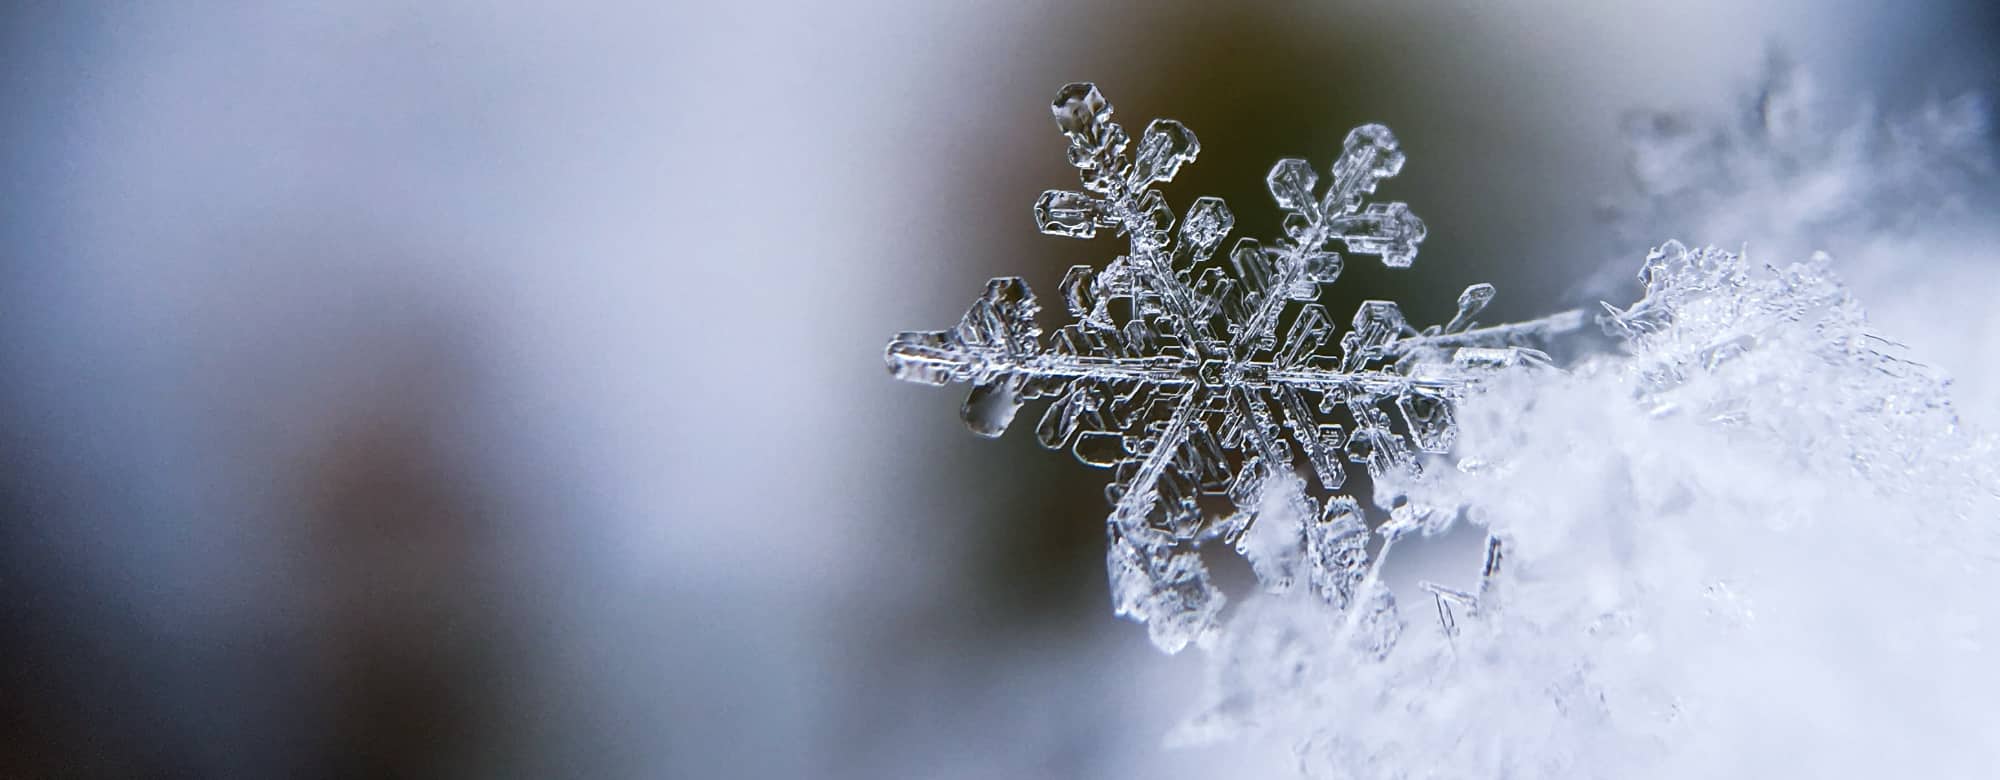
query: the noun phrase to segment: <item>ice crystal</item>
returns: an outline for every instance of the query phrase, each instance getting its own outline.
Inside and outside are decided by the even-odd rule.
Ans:
[[[1711,423],[1755,430],[1760,439],[1781,443],[1802,462],[1824,470],[1851,471],[1876,489],[1900,493],[1935,488],[1937,477],[1965,473],[1965,464],[1941,462],[1951,447],[1966,443],[1944,379],[1929,367],[1903,357],[1901,345],[1873,332],[1861,307],[1833,271],[1826,253],[1785,267],[1755,267],[1741,255],[1709,247],[1694,250],[1672,241],[1649,253],[1640,275],[1646,295],[1627,309],[1605,305],[1604,327],[1625,343],[1633,356],[1620,367],[1652,415],[1686,414]],[[1964,492],[1938,488],[1939,498]],[[1759,360],[1743,359],[1756,349]]]
[[[1403,202],[1366,202],[1380,182],[1397,174],[1405,159],[1389,129],[1371,123],[1351,130],[1322,190],[1316,170],[1304,159],[1281,159],[1265,180],[1284,216],[1282,236],[1265,242],[1245,236],[1221,253],[1235,218],[1221,198],[1197,197],[1178,220],[1156,185],[1170,181],[1201,149],[1193,132],[1174,119],[1153,120],[1134,143],[1094,84],[1063,86],[1052,108],[1084,190],[1048,190],[1034,204],[1035,223],[1046,234],[1082,238],[1114,230],[1130,247],[1103,267],[1073,266],[1060,283],[1060,302],[1071,321],[1043,339],[1037,298],[1020,277],[994,278],[953,329],[899,333],[885,349],[887,365],[896,378],[930,384],[971,383],[961,416],[976,434],[1000,436],[1030,399],[1052,399],[1034,428],[1039,443],[1111,472],[1107,563],[1116,611],[1147,624],[1154,643],[1172,653],[1212,631],[1224,602],[1199,554],[1204,543],[1229,543],[1248,558],[1266,588],[1283,591],[1302,578],[1320,599],[1351,612],[1358,639],[1383,654],[1395,640],[1394,603],[1371,569],[1359,504],[1340,494],[1351,462],[1375,475],[1420,473],[1420,454],[1450,451],[1457,437],[1454,407],[1490,369],[1547,360],[1522,344],[1578,324],[1577,314],[1483,328],[1474,319],[1495,294],[1491,284],[1466,288],[1449,323],[1417,329],[1392,301],[1365,301],[1337,342],[1335,320],[1316,299],[1341,273],[1346,255],[1375,255],[1388,267],[1409,267],[1426,232]],[[1268,487],[1287,482],[1297,470],[1309,473],[1327,499]],[[1261,530],[1257,519],[1274,507],[1311,522]],[[1420,517],[1393,517],[1386,535],[1437,530]],[[1227,513],[1204,507],[1203,496],[1226,496]]]

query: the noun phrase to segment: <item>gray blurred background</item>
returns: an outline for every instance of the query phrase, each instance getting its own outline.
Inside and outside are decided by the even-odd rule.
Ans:
[[[1836,92],[1875,96],[1885,109],[1995,85],[2000,12],[1989,0],[1924,4],[1693,2],[1630,9],[1590,2],[704,5],[361,2],[50,4],[1,11],[0,348],[0,607],[7,621],[0,659],[0,776],[1145,777],[1273,776],[1290,768],[1282,748],[1247,743],[1162,752],[1159,739],[1192,706],[1201,660],[1157,654],[1139,626],[1113,619],[1102,573],[1103,474],[1037,448],[1024,430],[984,442],[956,421],[961,394],[890,381],[879,353],[893,331],[949,326],[990,276],[1020,274],[1046,296],[1067,265],[1107,261],[1117,245],[1038,236],[1028,206],[1041,189],[1074,185],[1046,102],[1065,81],[1098,81],[1130,127],[1172,115],[1200,135],[1204,153],[1166,191],[1177,207],[1204,193],[1229,198],[1242,235],[1278,234],[1262,175],[1282,155],[1327,164],[1349,126],[1375,120],[1395,128],[1411,161],[1381,195],[1410,202],[1431,228],[1416,268],[1397,272],[1356,261],[1328,304],[1336,312],[1365,297],[1402,299],[1415,322],[1443,321],[1466,283],[1498,284],[1491,320],[1630,296],[1596,283],[1606,262],[1635,266],[1646,245],[1615,247],[1600,208],[1626,184],[1620,116],[1635,107],[1731,112],[1778,45]]]

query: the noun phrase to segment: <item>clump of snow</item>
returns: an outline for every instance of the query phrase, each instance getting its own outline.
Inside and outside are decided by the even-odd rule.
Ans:
[[[1517,373],[1460,406],[1460,467],[1382,487],[1378,495],[1462,510],[1504,549],[1497,571],[1450,627],[1415,620],[1392,652],[1379,657],[1339,642],[1342,616],[1297,600],[1267,598],[1242,606],[1213,652],[1212,705],[1177,735],[1192,740],[1249,730],[1288,734],[1309,777],[1974,776],[2000,763],[2000,724],[1987,705],[2000,686],[1987,658],[1999,609],[1981,591],[2000,571],[2000,478],[1992,440],[1960,427],[1940,381],[1875,333],[1823,257],[1782,268],[1756,268],[1734,253],[1667,244],[1646,259],[1646,297],[1603,318],[1624,348],[1561,373]]]

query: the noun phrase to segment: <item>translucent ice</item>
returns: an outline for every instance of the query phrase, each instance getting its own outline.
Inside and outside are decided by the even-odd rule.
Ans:
[[[1366,559],[1357,505],[1336,496],[1329,503],[1295,491],[1278,500],[1266,490],[1304,469],[1329,493],[1346,483],[1345,461],[1365,464],[1374,473],[1416,469],[1416,452],[1446,452],[1455,440],[1452,406],[1499,356],[1526,353],[1513,344],[1578,324],[1574,316],[1481,330],[1469,320],[1494,294],[1491,285],[1469,287],[1451,324],[1417,332],[1390,301],[1364,302],[1347,335],[1335,340],[1335,321],[1315,299],[1342,272],[1342,252],[1378,256],[1390,267],[1408,267],[1426,233],[1422,222],[1402,203],[1367,203],[1366,198],[1405,164],[1394,134],[1377,124],[1351,131],[1324,181],[1307,160],[1283,159],[1267,174],[1267,187],[1285,215],[1283,236],[1267,241],[1241,237],[1225,256],[1219,253],[1235,218],[1221,198],[1198,197],[1178,220],[1155,185],[1170,180],[1201,151],[1197,136],[1178,121],[1154,120],[1134,144],[1095,85],[1079,83],[1062,88],[1051,107],[1084,190],[1048,190],[1033,205],[1034,220],[1043,233],[1079,239],[1114,230],[1129,243],[1126,253],[1100,268],[1074,266],[1058,286],[1069,323],[1042,341],[1036,297],[1019,278],[994,279],[955,329],[899,334],[884,355],[893,376],[930,384],[971,383],[963,418],[976,434],[999,436],[1027,400],[1050,399],[1034,429],[1040,444],[1069,449],[1084,464],[1112,469],[1109,566],[1117,613],[1146,622],[1154,642],[1171,653],[1212,631],[1225,598],[1210,583],[1198,549],[1219,538],[1245,552],[1268,587],[1288,587],[1302,561]],[[1374,645],[1393,643],[1393,601],[1384,590],[1336,575],[1314,575],[1314,587],[1329,602],[1385,612],[1361,620]],[[1293,517],[1321,518],[1309,525],[1257,519],[1275,500]],[[1202,506],[1201,495],[1226,496],[1234,511],[1218,517]],[[1466,350],[1486,350],[1478,362],[1453,359]]]

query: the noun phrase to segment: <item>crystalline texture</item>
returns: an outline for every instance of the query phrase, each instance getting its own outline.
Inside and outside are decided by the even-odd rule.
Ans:
[[[1399,629],[1393,601],[1367,565],[1365,525],[1352,499],[1270,491],[1303,469],[1329,494],[1345,484],[1345,461],[1366,464],[1372,473],[1416,472],[1418,452],[1447,452],[1457,436],[1452,409],[1485,367],[1529,363],[1518,341],[1575,326],[1577,316],[1480,329],[1469,320],[1494,294],[1490,284],[1468,288],[1450,325],[1417,331],[1391,301],[1366,301],[1345,336],[1334,340],[1335,321],[1315,299],[1342,271],[1342,253],[1379,256],[1388,267],[1408,267],[1426,231],[1405,204],[1364,201],[1405,163],[1394,135],[1378,124],[1352,130],[1325,183],[1307,160],[1283,159],[1267,174],[1266,185],[1285,215],[1283,236],[1267,242],[1241,237],[1225,256],[1218,252],[1235,223],[1221,198],[1198,197],[1180,219],[1153,185],[1171,180],[1201,149],[1195,134],[1176,120],[1154,120],[1133,145],[1096,86],[1081,82],[1063,87],[1051,107],[1085,191],[1048,190],[1033,205],[1034,222],[1043,233],[1081,239],[1116,230],[1130,250],[1101,268],[1073,266],[1060,283],[1062,307],[1073,321],[1041,341],[1035,295],[1017,278],[994,279],[955,329],[899,334],[884,354],[893,376],[918,383],[973,383],[962,416],[976,434],[999,436],[1028,399],[1051,398],[1034,429],[1039,443],[1111,471],[1107,561],[1116,612],[1147,623],[1154,643],[1172,653],[1212,631],[1224,601],[1199,557],[1202,544],[1223,539],[1245,553],[1267,589],[1287,590],[1303,568],[1320,598],[1353,614],[1350,637],[1374,656],[1387,652]],[[1225,496],[1235,510],[1222,518],[1203,510],[1202,495]]]

